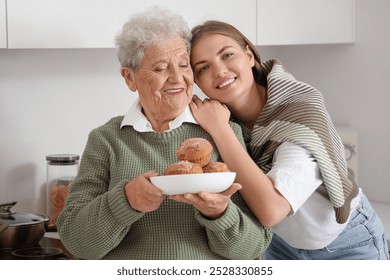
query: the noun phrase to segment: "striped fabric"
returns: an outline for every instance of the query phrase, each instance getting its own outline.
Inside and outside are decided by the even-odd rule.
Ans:
[[[271,168],[273,155],[278,146],[283,142],[288,141],[304,147],[313,154],[319,165],[325,186],[335,210],[336,219],[338,223],[345,223],[349,216],[351,200],[358,194],[357,184],[348,178],[347,166],[342,142],[325,107],[323,97],[318,90],[307,84],[298,81],[286,71],[279,59],[267,60],[262,64],[267,75],[268,87],[268,100],[257,120],[253,129],[249,146],[252,157],[264,172],[268,172]]]

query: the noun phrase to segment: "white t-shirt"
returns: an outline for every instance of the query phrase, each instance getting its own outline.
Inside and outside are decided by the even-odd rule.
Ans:
[[[267,176],[274,181],[275,187],[288,201],[292,207],[292,211],[289,216],[271,229],[292,247],[304,249],[320,249],[326,246],[336,239],[339,234],[343,231],[349,221],[343,224],[337,224],[335,216],[335,212],[326,192],[321,176],[318,164],[313,156],[305,149],[297,145],[287,142],[283,142],[275,152],[273,159],[273,165]],[[355,210],[360,200],[360,195],[353,199],[351,205],[351,213]]]

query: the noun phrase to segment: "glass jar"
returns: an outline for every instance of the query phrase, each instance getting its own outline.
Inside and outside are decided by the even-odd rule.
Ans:
[[[47,164],[47,173],[46,196],[46,214],[50,219],[48,227],[48,230],[55,231],[56,229],[56,221],[58,216],[63,209],[66,197],[67,197],[70,186],[71,183],[76,176],[78,171],[79,165],[79,155],[73,154],[55,154],[46,156]]]

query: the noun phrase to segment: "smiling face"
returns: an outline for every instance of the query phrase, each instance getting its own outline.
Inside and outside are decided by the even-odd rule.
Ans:
[[[143,112],[150,122],[156,131],[162,131],[168,128],[168,123],[180,114],[184,110],[191,100],[192,96],[193,80],[193,73],[190,66],[189,57],[185,43],[183,39],[179,38],[163,43],[146,47],[144,54],[144,58],[138,69],[134,72],[128,68],[122,68],[122,73],[129,87],[133,91],[138,91]]]
[[[233,38],[218,34],[209,34],[204,36],[192,47],[191,56],[191,64],[194,72],[195,80],[198,85],[207,96],[217,100],[228,105],[241,98],[240,97],[249,93],[254,84],[253,74],[251,69],[254,65],[254,58],[252,53],[247,49],[243,49]]]

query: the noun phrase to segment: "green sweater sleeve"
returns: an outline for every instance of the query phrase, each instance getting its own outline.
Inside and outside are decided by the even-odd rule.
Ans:
[[[258,254],[266,249],[270,242],[272,235],[270,229],[265,228],[248,212],[244,210],[246,208],[245,203],[239,196],[235,196],[235,203],[231,201],[223,216],[217,219],[213,220],[206,219],[201,213],[197,211],[196,218],[206,229],[211,249],[213,251],[227,259],[256,259],[260,257]],[[254,243],[250,240],[258,240],[258,243]],[[262,234],[258,235],[260,231]]]
[[[268,246],[271,240],[272,235],[271,230],[263,227],[258,221],[252,213],[242,197],[238,194],[234,194],[223,216],[214,220],[210,220],[206,218],[198,211],[196,211],[196,218],[199,223],[203,225],[206,229],[211,249],[215,252],[227,259],[253,259],[258,258],[258,252],[263,252]],[[232,123],[232,127],[241,143],[245,148],[244,140],[240,128]],[[258,242],[254,244],[251,240],[258,240]]]
[[[66,206],[57,221],[59,234],[62,241],[68,250],[80,258],[89,259],[100,259],[109,252],[112,248],[117,246],[127,233],[131,225],[136,221],[141,218],[144,214],[131,209],[126,199],[124,192],[124,186],[127,180],[122,181],[110,188],[109,161],[104,153],[107,149],[101,147],[101,141],[98,134],[92,131],[89,136],[78,175],[71,187],[72,191],[66,202]]]

